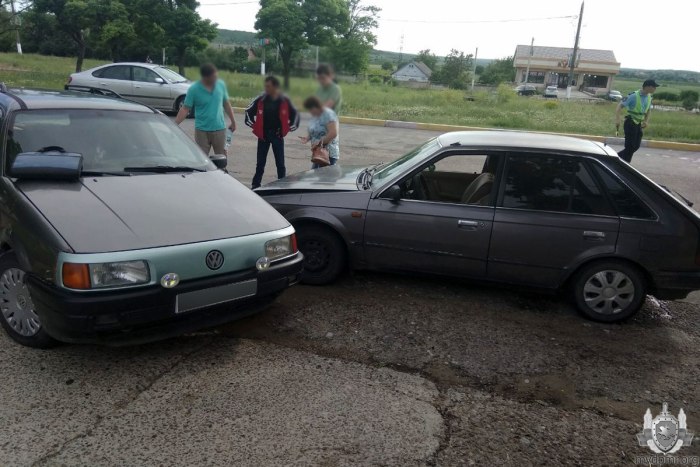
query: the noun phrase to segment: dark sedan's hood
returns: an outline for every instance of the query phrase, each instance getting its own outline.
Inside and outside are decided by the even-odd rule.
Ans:
[[[363,166],[344,166],[336,165],[318,169],[298,173],[264,186],[256,191],[260,193],[267,193],[283,191],[358,191],[357,180],[359,175],[365,167]]]
[[[230,176],[220,171],[211,171],[206,173],[146,175],[123,177],[86,178],[80,183],[44,182],[18,182],[17,186],[50,222],[76,253],[90,253],[132,250],[200,242],[242,236],[282,229],[290,225],[273,208]]]

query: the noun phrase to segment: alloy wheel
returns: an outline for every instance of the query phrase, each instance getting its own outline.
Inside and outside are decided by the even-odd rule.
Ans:
[[[0,311],[8,324],[15,332],[22,336],[31,337],[37,334],[41,329],[39,318],[35,312],[35,308],[25,281],[25,272],[17,268],[11,268],[4,271],[0,278]]]
[[[611,270],[605,270],[596,273],[587,280],[583,289],[584,299],[587,306],[592,310],[597,313],[605,315],[612,315],[620,313],[626,310],[633,301],[635,297],[635,287],[631,278],[621,271]]]

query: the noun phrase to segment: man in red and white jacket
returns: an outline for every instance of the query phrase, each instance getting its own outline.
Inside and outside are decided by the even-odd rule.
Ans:
[[[252,101],[245,113],[245,124],[253,129],[253,133],[258,139],[256,172],[252,182],[252,189],[260,187],[262,180],[269,150],[272,147],[276,165],[278,179],[284,178],[286,174],[284,147],[284,138],[288,133],[297,129],[299,125],[300,115],[288,97],[281,93],[279,80],[272,75],[265,78],[265,92]]]

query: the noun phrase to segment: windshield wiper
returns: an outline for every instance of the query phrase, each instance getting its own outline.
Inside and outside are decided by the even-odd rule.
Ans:
[[[208,170],[194,167],[182,166],[160,166],[140,167],[128,167],[124,168],[125,172],[141,173],[145,172],[158,173],[197,172],[205,172]]]
[[[81,173],[81,177],[91,177],[114,176],[131,176],[131,173],[127,172],[107,171],[85,171],[84,169]]]

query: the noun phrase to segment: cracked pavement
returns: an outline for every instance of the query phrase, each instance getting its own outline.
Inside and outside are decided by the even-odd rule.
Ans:
[[[691,431],[700,432],[700,352],[697,295],[684,302],[660,302],[650,298],[637,318],[619,326],[586,322],[560,297],[539,295],[534,292],[441,279],[357,273],[328,288],[297,286],[283,295],[269,310],[240,322],[159,343],[125,348],[68,345],[45,351],[22,348],[0,334],[0,465],[16,466],[201,465],[392,465],[403,466],[504,465],[633,465],[634,456],[651,454],[635,442],[647,406],[656,414],[665,400],[674,414],[684,407]],[[431,132],[347,126],[342,129],[343,162],[362,163],[389,159],[430,136]],[[642,170],[700,202],[700,155],[643,151],[638,158]],[[231,162],[236,177],[245,182],[252,176],[255,140],[245,132],[237,137]],[[306,149],[290,141],[288,162],[290,173],[307,167]],[[678,454],[700,456],[698,441]]]

